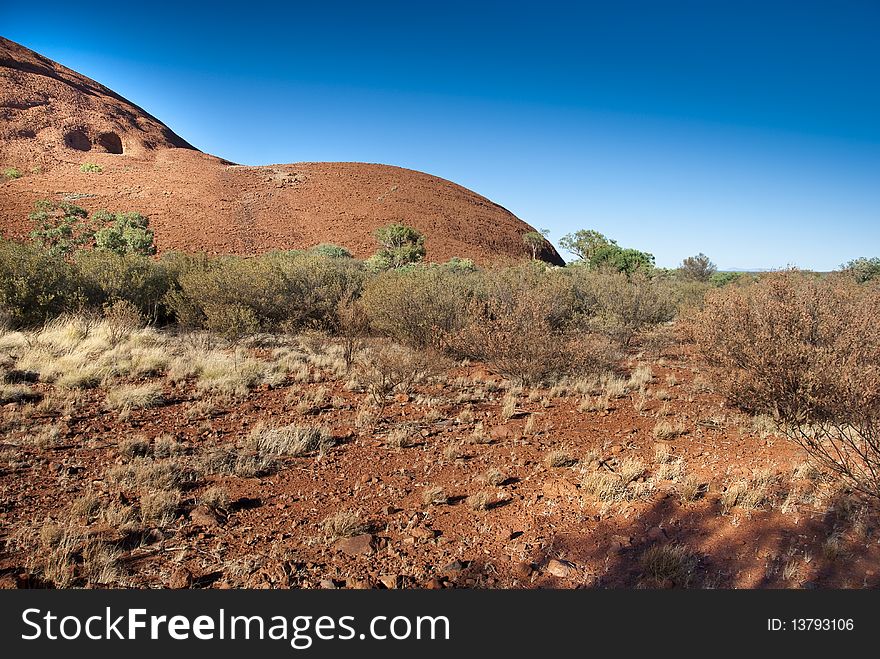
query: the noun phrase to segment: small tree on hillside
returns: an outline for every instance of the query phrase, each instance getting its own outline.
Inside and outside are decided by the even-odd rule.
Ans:
[[[95,249],[102,249],[122,255],[129,254],[136,254],[147,256],[155,254],[154,235],[153,231],[149,229],[149,219],[137,212],[113,214],[106,211],[98,211],[93,216],[93,222],[102,226],[94,234]]]
[[[88,211],[78,206],[64,202],[58,203],[46,200],[40,200],[35,203],[35,211],[29,215],[29,219],[37,225],[30,234],[31,239],[54,256],[68,254],[74,250],[91,243],[94,236],[94,229],[88,221]]]
[[[416,229],[402,224],[396,223],[377,229],[375,235],[382,248],[373,257],[375,263],[387,269],[396,269],[414,263],[420,262],[426,256],[425,236]]]
[[[543,228],[540,232],[534,231],[523,234],[522,238],[523,242],[529,251],[531,255],[532,260],[537,260],[539,253],[548,246],[547,234],[549,234],[549,230]]]
[[[717,269],[714,263],[704,253],[699,253],[698,255],[685,258],[679,267],[679,271],[685,278],[697,281],[708,282]]]
[[[54,255],[67,255],[79,249],[90,247],[113,252],[121,255],[136,254],[147,256],[155,254],[154,235],[149,226],[149,219],[137,212],[113,214],[107,211],[97,211],[90,218],[87,210],[72,204],[42,200],[35,203],[36,210],[28,218],[37,225],[30,235],[33,241]]]

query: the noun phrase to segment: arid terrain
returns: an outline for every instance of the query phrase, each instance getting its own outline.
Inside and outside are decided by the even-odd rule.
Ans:
[[[11,332],[0,337],[2,354],[19,353],[26,364],[35,354],[65,354],[68,368],[84,358],[103,369],[108,360],[129,370],[111,387],[82,388],[87,364],[54,385],[26,384],[4,394],[0,519],[7,546],[0,564],[6,586],[267,587],[787,587],[861,587],[878,585],[876,519],[858,499],[806,462],[802,451],[774,433],[769,418],[744,416],[712,393],[699,362],[671,328],[649,349],[633,348],[609,378],[562,382],[551,388],[522,388],[494,375],[480,363],[450,363],[377,403],[368,390],[375,372],[364,366],[347,373],[340,344],[321,336],[256,337],[234,351],[205,336],[171,336],[146,328],[110,348],[107,326],[84,327],[58,324],[35,338]]]
[[[852,483],[782,433],[793,428],[815,447],[863,447],[876,439],[880,352],[879,288],[866,277],[789,272],[753,276],[719,273],[702,253],[676,270],[654,269],[652,256],[583,230],[581,262],[566,266],[549,242],[504,208],[456,184],[422,173],[383,165],[321,162],[246,168],[200,152],[142,110],[102,86],[11,41],[0,39],[0,230],[0,583],[3,587],[268,588],[861,588],[878,586],[877,450],[845,453]],[[40,234],[30,241],[34,203],[44,200]],[[322,242],[345,248],[313,251]]]

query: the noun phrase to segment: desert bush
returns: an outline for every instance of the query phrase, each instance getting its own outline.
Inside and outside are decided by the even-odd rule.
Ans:
[[[352,254],[345,248],[337,245],[322,243],[310,249],[309,251],[316,255],[337,258],[352,258]]]
[[[0,308],[11,326],[32,326],[40,324],[65,311],[71,311],[83,305],[85,301],[82,281],[78,269],[62,258],[38,247],[0,239]]]
[[[573,302],[573,320],[586,329],[600,333],[624,346],[628,346],[637,333],[657,324],[671,320],[675,316],[676,302],[668,283],[658,278],[653,279],[641,274],[626,275],[621,273],[593,272],[583,268],[573,268],[570,272]]]
[[[599,373],[607,369],[613,357],[613,352],[607,343],[596,337],[564,329],[568,312],[563,281],[549,273],[539,285],[508,271],[505,276],[489,280],[479,294],[468,304],[468,325],[445,339],[448,348],[457,355],[486,361],[502,374],[523,384],[535,384],[545,380],[571,374]]]
[[[101,166],[95,163],[91,163],[87,162],[80,165],[80,171],[84,173],[100,173],[104,170]]]
[[[7,179],[12,180],[20,178],[22,176],[21,172],[18,168],[14,167],[8,167],[3,170],[3,176]]]
[[[709,295],[705,309],[693,319],[689,329],[713,370],[714,380],[731,402],[751,411],[773,415],[782,431],[814,457],[862,491],[880,497],[880,291],[857,284],[842,277],[817,278],[793,271],[768,275],[752,286],[723,288]]]
[[[683,278],[703,282],[709,282],[713,274],[717,273],[717,268],[713,262],[703,253],[699,253],[698,255],[685,258],[682,262],[679,268],[679,272]]]
[[[154,243],[154,233],[149,227],[149,219],[137,212],[123,212],[114,214],[107,211],[98,211],[92,215],[92,221],[97,227],[94,235],[95,249],[109,251],[119,255],[134,254],[145,256],[155,255],[156,251]]]
[[[376,230],[375,236],[382,248],[370,259],[370,266],[379,270],[399,268],[422,261],[426,253],[425,244],[425,236],[414,228],[397,223],[382,227]]]
[[[289,330],[307,327],[332,328],[335,323],[335,313],[340,300],[359,291],[364,279],[363,267],[354,260],[306,254],[278,252],[251,258],[225,257],[199,262],[183,263],[179,277],[179,287],[167,295],[167,302],[179,320],[187,326],[204,328],[237,339],[260,330],[285,329]]]
[[[376,404],[382,405],[386,397],[395,392],[407,392],[411,387],[429,377],[437,368],[437,356],[421,351],[415,351],[403,346],[391,344],[381,344],[368,350],[359,357],[356,367],[357,380],[364,386]]]
[[[866,258],[868,257],[860,257],[840,266],[840,270],[846,275],[852,277],[857,283],[864,283],[875,279],[880,278],[880,257]]]
[[[88,291],[89,302],[99,307],[124,301],[135,307],[144,318],[157,322],[167,320],[171,314],[162,301],[175,284],[171,274],[162,263],[138,254],[120,254],[104,250],[85,250],[77,254],[75,260]]]
[[[474,279],[466,273],[460,273],[441,268],[420,267],[401,271],[393,270],[373,277],[366,283],[361,300],[364,309],[374,330],[399,342],[418,348],[434,347],[441,348],[447,336],[460,330],[466,322],[468,301],[473,295]]]

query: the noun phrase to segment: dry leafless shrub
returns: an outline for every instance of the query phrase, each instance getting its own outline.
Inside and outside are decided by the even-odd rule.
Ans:
[[[557,302],[545,291],[537,287],[521,286],[516,291],[501,287],[485,297],[473,299],[468,310],[469,322],[458,332],[449,336],[447,343],[456,354],[488,362],[503,375],[524,385],[536,384],[548,379],[557,379],[566,375],[595,374],[607,371],[617,354],[602,337],[567,330],[558,316]]]
[[[396,392],[406,392],[437,371],[437,357],[422,351],[416,351],[406,347],[392,344],[382,344],[366,351],[357,359],[356,372],[359,381],[371,396],[377,405],[383,405],[387,397]]]
[[[820,278],[797,272],[773,273],[748,287],[722,289],[709,295],[704,311],[696,315],[688,328],[713,369],[716,382],[731,401],[746,409],[771,415],[779,422],[780,430],[806,450],[811,457],[846,480],[853,487],[873,497],[880,497],[880,288],[855,284],[846,278],[834,276]]]

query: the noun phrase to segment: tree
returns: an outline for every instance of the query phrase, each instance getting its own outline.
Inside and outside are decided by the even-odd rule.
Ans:
[[[854,278],[859,283],[864,283],[880,277],[880,257],[869,258],[865,257],[861,257],[850,261],[845,264],[840,266],[840,270]]]
[[[120,255],[135,254],[146,256],[155,254],[154,237],[147,218],[136,212],[114,214],[103,210],[95,212],[90,218],[86,209],[70,204],[42,200],[35,203],[36,210],[28,218],[38,224],[30,235],[33,241],[49,251],[53,255],[68,255],[77,250],[89,247],[113,252]]]
[[[612,270],[630,275],[636,272],[649,272],[653,269],[655,260],[653,254],[630,248],[622,248],[613,240],[594,230],[580,230],[572,234],[568,234],[560,240],[560,245],[568,251],[576,255],[579,259],[574,263],[580,263],[592,269]]]
[[[396,269],[410,264],[420,262],[426,255],[425,236],[416,229],[399,223],[395,223],[376,230],[375,235],[381,246],[380,250],[374,255],[373,260],[376,264],[392,269]]]
[[[607,269],[631,275],[637,272],[650,273],[654,266],[655,257],[649,253],[630,248],[621,248],[615,243],[598,248],[590,261],[590,267],[597,269]]]
[[[700,253],[695,256],[688,257],[683,260],[679,268],[681,275],[687,279],[704,282],[710,281],[717,268],[713,262],[704,253]]]
[[[564,249],[572,253],[580,260],[589,264],[597,251],[610,245],[617,245],[616,241],[609,239],[597,231],[593,230],[580,230],[572,234],[567,234],[560,239],[560,246]]]
[[[548,242],[546,237],[549,232],[547,229],[542,229],[540,232],[534,231],[523,234],[522,238],[523,242],[530,252],[533,260],[537,260],[539,253],[547,246]]]
[[[310,249],[313,254],[335,258],[352,258],[352,255],[346,248],[333,244],[322,243]]]
[[[153,231],[149,229],[149,219],[137,212],[113,214],[106,211],[98,211],[93,216],[93,220],[103,226],[94,233],[95,248],[114,252],[119,255],[132,254],[147,256],[155,254],[154,237]]]
[[[88,221],[88,212],[81,207],[64,202],[58,203],[46,200],[35,201],[35,211],[29,215],[29,220],[36,223],[36,227],[30,234],[31,239],[54,256],[67,254],[76,249],[92,242],[94,234],[94,229]]]

